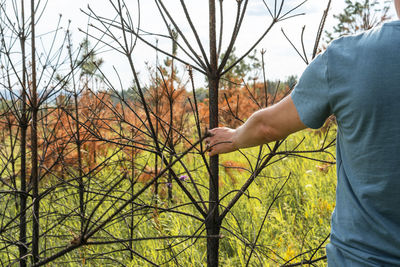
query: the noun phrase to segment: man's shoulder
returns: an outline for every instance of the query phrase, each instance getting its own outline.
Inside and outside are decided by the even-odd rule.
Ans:
[[[327,50],[336,50],[341,51],[349,49],[357,49],[357,47],[368,47],[368,45],[374,45],[377,43],[390,43],[390,37],[394,37],[389,33],[391,26],[400,28],[400,21],[391,21],[370,29],[360,33],[348,35],[345,35],[333,40],[328,46]]]
[[[363,40],[365,41],[366,37],[368,40],[368,36],[372,34],[376,31],[376,29],[372,29],[361,33],[350,35],[345,35],[335,39],[328,45],[327,49],[328,51],[335,50],[341,51],[346,50],[350,48],[354,48],[356,46]]]
[[[326,51],[327,55],[327,61],[333,70],[337,66],[343,67],[348,66],[351,68],[358,65],[363,62],[373,63],[382,59],[390,52],[398,49],[400,42],[400,28],[396,29],[392,27],[387,27],[383,25],[358,34],[343,36],[332,41],[328,46]]]

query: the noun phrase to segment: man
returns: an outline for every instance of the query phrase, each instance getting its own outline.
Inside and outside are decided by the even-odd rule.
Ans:
[[[388,23],[359,35],[343,37],[332,42],[324,53],[319,55],[306,69],[292,93],[276,105],[256,112],[241,126],[235,130],[223,127],[210,130],[211,137],[205,139],[211,156],[282,139],[291,133],[307,128],[320,128],[329,115],[334,114],[338,123],[337,144],[337,177],[336,208],[332,215],[330,244],[326,247],[329,266],[400,266],[400,19]],[[394,0],[397,13],[400,18],[400,0]]]

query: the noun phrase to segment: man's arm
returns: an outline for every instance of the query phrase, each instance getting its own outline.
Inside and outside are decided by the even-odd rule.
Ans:
[[[269,107],[258,111],[252,114],[244,124],[236,129],[232,129],[224,127],[218,128],[214,128],[208,132],[212,135],[204,141],[208,146],[209,155],[212,156],[217,154],[228,153],[240,149],[259,145],[282,139],[290,134],[298,131],[307,128],[301,121],[295,106],[290,95],[271,107]]]

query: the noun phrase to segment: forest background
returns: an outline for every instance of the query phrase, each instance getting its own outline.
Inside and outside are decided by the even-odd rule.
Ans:
[[[175,10],[160,0],[155,0],[156,14],[164,20],[165,32],[156,34],[144,31],[140,23],[140,1],[133,7],[121,0],[110,0],[107,7],[114,12],[112,17],[99,16],[90,6],[82,11],[90,20],[83,41],[76,47],[69,26],[55,25],[54,30],[43,35],[36,35],[36,29],[46,8],[46,1],[1,0],[0,12],[1,111],[0,160],[0,263],[4,266],[18,265],[23,266],[117,266],[275,266],[324,265],[326,257],[323,249],[329,239],[329,218],[334,206],[335,179],[335,120],[331,117],[319,131],[304,131],[278,142],[221,156],[208,157],[202,142],[207,135],[207,129],[222,125],[237,127],[254,111],[272,105],[291,92],[298,77],[289,74],[285,82],[267,80],[265,50],[256,50],[261,40],[267,39],[271,29],[303,14],[297,10],[308,1],[263,1],[266,22],[261,33],[245,51],[236,51],[235,46],[242,27],[249,1],[235,1],[235,16],[232,22],[225,21],[224,1],[204,1],[208,6],[208,37],[201,38],[191,16],[189,5],[182,0],[179,5],[187,24],[183,26],[174,19]],[[332,2],[327,0],[311,51],[304,45],[305,27],[299,29],[297,43],[282,29],[283,35],[303,62],[307,65],[333,38],[369,29],[389,19],[389,1],[346,1],[346,9],[334,17],[339,22],[331,31],[323,31]],[[118,52],[126,62],[132,83],[126,87],[116,71],[113,79],[101,68],[106,64],[99,54],[99,47]],[[153,49],[156,65],[146,64],[146,83],[135,66],[136,45],[141,42]],[[202,75],[207,87],[196,87],[194,75]],[[157,41],[163,37],[171,44],[162,48]],[[231,26],[231,31],[225,31],[224,22]]]

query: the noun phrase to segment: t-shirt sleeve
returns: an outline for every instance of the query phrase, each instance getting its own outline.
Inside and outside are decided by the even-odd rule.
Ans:
[[[320,128],[331,114],[331,110],[329,102],[329,94],[328,77],[327,50],[325,52],[317,56],[307,67],[300,78],[298,83],[291,94],[292,99],[294,103],[301,120],[307,127],[315,129]]]

